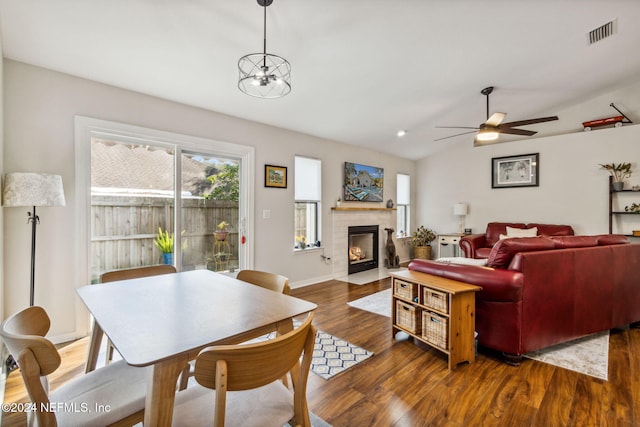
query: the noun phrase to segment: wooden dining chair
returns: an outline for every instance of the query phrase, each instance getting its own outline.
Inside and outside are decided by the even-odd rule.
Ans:
[[[112,271],[103,273],[100,277],[100,283],[105,283],[123,280],[153,276],[158,275],[176,273],[176,268],[172,265],[161,265],[146,266]],[[113,355],[115,350],[113,345],[108,338],[106,349],[107,347],[105,362],[105,364],[109,364],[113,359]],[[90,371],[89,366],[87,372]],[[95,326],[95,319],[94,321],[94,328]]]
[[[231,426],[256,427],[281,427],[293,418],[296,426],[311,427],[306,396],[307,380],[313,355],[316,329],[312,324],[313,314],[309,314],[305,322],[295,330],[271,340],[250,344],[214,346],[203,349],[197,357],[195,365],[195,378],[198,384],[177,393],[174,407],[173,426],[192,426],[211,425],[212,421],[215,427]],[[288,371],[292,374],[293,393],[280,380]]]
[[[237,275],[237,279],[277,292],[289,295],[290,291],[288,280],[286,277],[273,273],[255,270],[240,270]]]
[[[57,426],[130,426],[143,421],[147,382],[147,369],[131,367],[123,361],[116,362],[64,384],[50,393],[47,376],[55,371],[61,364],[61,357],[55,346],[48,339],[44,338],[50,327],[50,320],[45,310],[38,306],[32,306],[15,314],[0,324],[0,335],[19,366],[28,395],[36,410],[28,412],[29,424],[42,427]]]
[[[288,278],[278,274],[256,270],[245,269],[238,272],[237,279],[259,286],[263,288],[288,295],[290,294],[290,288],[288,282]],[[191,362],[189,367],[185,369],[179,380],[179,389],[184,390],[188,385],[188,381],[189,377],[193,376],[194,371]],[[287,383],[286,377],[284,381],[286,385]]]

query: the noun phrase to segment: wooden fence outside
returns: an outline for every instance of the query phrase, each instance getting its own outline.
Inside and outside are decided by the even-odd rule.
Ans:
[[[101,196],[93,196],[91,210],[91,258],[92,280],[96,281],[103,272],[114,270],[162,263],[162,254],[153,242],[159,228],[172,230],[174,223],[174,207],[172,198],[153,197]],[[182,262],[184,269],[197,268],[207,268],[218,271],[238,268],[238,237],[239,211],[237,202],[196,199],[182,199]],[[222,264],[214,254],[214,240],[213,233],[219,223],[224,220],[232,225],[227,240],[229,253]]]

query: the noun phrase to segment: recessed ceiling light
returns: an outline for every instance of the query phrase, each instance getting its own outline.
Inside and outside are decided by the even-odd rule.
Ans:
[[[403,129],[397,131],[397,135],[398,137],[402,137],[406,135],[407,133],[407,131]]]

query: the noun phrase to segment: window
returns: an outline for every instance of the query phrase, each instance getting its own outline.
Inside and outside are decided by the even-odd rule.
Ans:
[[[410,230],[410,176],[405,174],[397,174],[397,236],[402,237],[410,235],[409,228]]]
[[[295,157],[294,172],[295,206],[294,221],[295,241],[294,248],[301,250],[306,248],[320,246],[320,218],[319,214],[320,210],[321,194],[321,160],[297,156]]]

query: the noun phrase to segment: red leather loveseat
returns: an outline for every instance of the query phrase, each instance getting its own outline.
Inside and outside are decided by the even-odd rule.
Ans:
[[[476,293],[476,328],[480,345],[503,352],[517,363],[523,354],[594,333],[640,321],[640,245],[633,244],[623,235],[602,235],[598,236],[572,236],[517,238],[500,240],[491,251],[487,267],[446,263],[423,260],[412,260],[408,269],[481,286],[482,290]]]
[[[540,224],[536,223],[525,224],[523,223],[513,223],[493,222],[488,224],[484,234],[473,234],[462,237],[459,244],[464,253],[466,258],[472,258],[487,259],[493,246],[499,241],[501,235],[509,236],[509,229],[525,230],[534,231],[534,235],[543,236],[567,236],[574,235],[574,231],[571,226],[567,225]],[[516,235],[511,237],[525,237]]]

